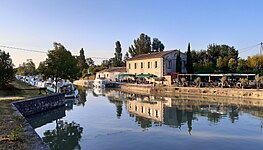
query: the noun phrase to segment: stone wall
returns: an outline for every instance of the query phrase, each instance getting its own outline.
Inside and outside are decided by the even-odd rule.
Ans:
[[[160,86],[148,86],[137,84],[139,85],[131,84],[124,84],[122,85],[121,86],[121,90],[125,92],[133,93],[138,94],[146,94],[164,96],[175,96],[179,94],[195,95],[201,96],[205,96],[226,97],[239,98],[246,99],[258,99],[263,100],[263,90],[249,89],[226,88],[206,88],[186,87],[180,87]]]
[[[47,96],[39,97],[34,98],[26,100],[14,102],[13,104],[23,116],[27,116],[35,114],[41,112],[51,109],[61,106],[65,105],[65,98],[64,94],[60,93],[55,93],[57,94],[52,94]]]

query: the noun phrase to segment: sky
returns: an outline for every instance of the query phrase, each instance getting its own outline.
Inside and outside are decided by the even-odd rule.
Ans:
[[[191,49],[197,50],[206,49],[208,45],[213,43],[233,46],[240,51],[240,57],[245,58],[250,55],[254,55],[259,53],[260,46],[249,49],[243,49],[257,44],[263,41],[263,19],[261,18],[263,14],[263,0],[156,0],[53,0],[1,0],[0,5],[0,45],[17,47],[42,51],[47,51],[53,49],[53,42],[58,42],[63,44],[74,55],[79,55],[79,49],[84,48],[86,57],[98,57],[109,58],[114,57],[115,43],[118,39],[121,43],[123,56],[133,42],[134,39],[138,38],[141,33],[145,33],[152,38],[158,38],[165,46],[165,50],[179,49],[183,52],[186,51],[188,42],[191,42]],[[9,52],[13,61],[16,66],[24,62],[28,59],[32,59],[37,65],[46,59],[46,54],[22,51],[0,47],[0,49]],[[101,64],[101,59],[94,59],[97,64]]]

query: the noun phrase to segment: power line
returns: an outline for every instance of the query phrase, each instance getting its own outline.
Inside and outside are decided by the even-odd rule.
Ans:
[[[260,43],[258,43],[258,44],[247,47],[239,49],[239,53],[242,53],[250,50],[260,45]]]
[[[30,52],[43,53],[47,54],[48,52],[37,50],[28,49],[16,47],[10,46],[0,45],[0,47],[11,49],[15,50],[26,51]],[[106,58],[93,56],[88,58],[99,59],[108,59],[110,58]]]
[[[0,47],[11,49],[19,50],[24,51],[32,52],[43,53],[47,54],[47,52],[36,50],[29,49],[14,47],[10,46],[0,45]]]

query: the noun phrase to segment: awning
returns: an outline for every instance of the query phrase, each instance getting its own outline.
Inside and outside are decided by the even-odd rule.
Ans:
[[[138,74],[137,77],[158,77],[156,75],[150,74]]]
[[[130,77],[128,76],[133,77],[136,75],[132,74],[119,74],[119,77]]]

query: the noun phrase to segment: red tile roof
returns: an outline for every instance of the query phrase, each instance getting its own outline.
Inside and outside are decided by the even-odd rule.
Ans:
[[[166,55],[175,51],[178,51],[176,50],[170,50],[166,51],[156,52],[148,54],[144,54],[138,55],[127,60],[127,61],[136,60],[148,59],[155,58],[161,58]]]
[[[103,72],[126,72],[126,67],[112,67],[114,68],[110,68],[99,71],[100,73]]]

